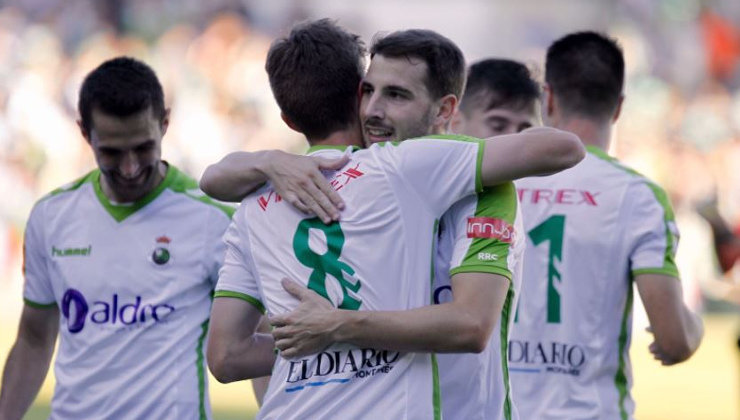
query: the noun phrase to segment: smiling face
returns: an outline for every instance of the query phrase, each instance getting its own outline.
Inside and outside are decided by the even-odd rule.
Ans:
[[[83,135],[90,144],[102,175],[101,186],[106,196],[115,202],[124,203],[136,201],[155,189],[163,179],[166,172],[166,166],[161,160],[161,142],[168,125],[168,111],[162,119],[154,116],[151,107],[127,117],[120,117],[107,114],[96,108],[92,112],[92,124],[88,134],[83,129]]]
[[[364,138],[367,144],[386,141],[398,141],[430,134],[435,130],[434,123],[440,107],[439,101],[433,99],[426,85],[427,65],[422,59],[401,57],[393,58],[375,55],[372,59],[367,73],[360,86],[360,115]]]

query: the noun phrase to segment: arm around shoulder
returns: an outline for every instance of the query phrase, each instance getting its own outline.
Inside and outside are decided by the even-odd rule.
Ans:
[[[229,153],[220,161],[207,167],[200,181],[200,188],[208,195],[222,201],[239,202],[247,195],[268,180],[263,167],[270,159],[270,154],[277,151],[245,152],[240,152]]]
[[[486,140],[481,170],[481,178],[484,186],[490,186],[525,177],[549,175],[570,168],[580,162],[585,156],[585,149],[578,136],[572,133],[548,127],[538,127],[525,130],[520,133],[491,138]]]

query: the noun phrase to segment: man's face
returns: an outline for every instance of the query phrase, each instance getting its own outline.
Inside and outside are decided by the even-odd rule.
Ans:
[[[461,134],[479,138],[487,138],[500,135],[513,134],[534,126],[538,122],[536,105],[535,100],[523,105],[517,104],[505,105],[498,107],[488,108],[489,100],[482,99],[465,112],[459,109],[458,123],[454,131]]]
[[[107,196],[116,202],[132,202],[141,198],[154,189],[162,180],[164,173],[164,166],[161,161],[161,142],[168,125],[168,113],[160,121],[149,108],[141,112],[125,117],[119,117],[106,114],[97,109],[93,109],[91,129],[88,136],[83,133],[91,146],[102,175],[101,183]]]
[[[439,109],[439,104],[433,100],[426,86],[427,65],[423,60],[416,58],[391,58],[376,54],[372,59],[367,73],[360,86],[360,115],[365,142],[369,144],[386,141],[399,141],[431,134],[433,130],[434,118]]]

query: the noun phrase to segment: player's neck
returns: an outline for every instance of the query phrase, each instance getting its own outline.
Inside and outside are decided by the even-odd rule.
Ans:
[[[313,146],[320,146],[332,145],[364,147],[361,131],[356,127],[351,127],[346,129],[334,131],[325,138],[309,140],[309,144]]]
[[[571,132],[578,135],[584,145],[589,146],[594,146],[606,151],[610,147],[612,124],[606,124],[594,122],[595,121],[579,118],[571,118],[562,121],[555,128]]]

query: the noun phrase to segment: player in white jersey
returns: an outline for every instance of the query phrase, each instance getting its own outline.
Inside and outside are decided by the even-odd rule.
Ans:
[[[273,323],[280,323],[273,333],[285,355],[306,355],[317,351],[332,342],[341,341],[400,350],[451,352],[485,352],[484,356],[469,356],[473,361],[469,370],[452,369],[448,379],[446,370],[441,371],[442,387],[442,406],[445,411],[459,412],[464,404],[464,412],[486,417],[517,418],[510,402],[508,381],[505,377],[506,359],[501,357],[499,316],[503,315],[504,326],[508,324],[510,310],[503,314],[502,309],[513,302],[518,282],[514,268],[520,260],[521,246],[514,246],[516,242],[497,236],[501,230],[515,227],[516,197],[513,184],[509,183],[488,190],[477,196],[467,197],[450,210],[440,225],[446,242],[440,248],[451,252],[438,256],[435,280],[442,289],[457,289],[456,298],[429,312],[446,321],[450,334],[429,335],[429,326],[435,318],[399,313],[390,318],[385,314],[364,313],[365,328],[357,327],[339,311],[325,317],[322,301],[299,287],[289,289],[304,302],[289,318],[275,317]],[[376,39],[371,52],[373,56],[368,72],[362,83],[360,111],[365,139],[369,141],[394,140],[445,132],[452,116],[438,111],[454,109],[457,98],[461,96],[464,73],[462,53],[451,41],[430,30],[401,31]],[[233,171],[224,170],[223,165],[216,165],[218,179],[230,181],[220,185],[210,183],[212,166],[203,177],[204,189],[223,199],[231,199],[248,185],[261,179],[250,175],[250,159],[253,155],[237,153],[223,161],[233,165]],[[272,168],[268,166],[263,169],[277,185],[293,178],[291,168],[301,163],[301,159]],[[472,298],[478,290],[478,283],[488,286],[494,283],[498,293],[476,307]],[[319,173],[305,186],[326,189]],[[462,376],[468,385],[465,396],[452,393],[461,389],[457,384]],[[469,219],[475,219],[474,223],[482,232],[465,232]],[[450,285],[450,267],[456,272],[457,285]],[[459,253],[455,261],[449,261],[454,246]],[[299,188],[293,197],[308,195]],[[299,208],[309,207],[309,201],[304,199]],[[488,361],[485,369],[477,369],[483,360]],[[448,355],[447,360],[455,360],[459,355]],[[494,326],[491,343],[487,338]],[[480,395],[477,399],[468,398],[470,394]],[[299,186],[302,179],[298,177],[294,184]],[[327,209],[322,218],[326,218],[331,211]],[[450,297],[449,292],[437,295]]]
[[[0,419],[20,419],[31,403],[46,375],[58,333],[60,338],[55,365],[56,385],[51,405],[51,419],[210,419],[204,351],[211,299],[225,247],[220,239],[234,209],[217,204],[200,192],[195,181],[161,159],[161,140],[168,126],[168,111],[164,107],[162,89],[153,71],[143,63],[129,58],[117,58],[104,63],[86,77],[80,92],[80,130],[92,149],[100,168],[42,198],[34,207],[27,225],[24,247],[24,306],[17,339],[5,366],[0,401]]]
[[[435,303],[448,302],[453,298],[449,274],[464,271],[481,271],[481,261],[487,261],[491,270],[504,270],[512,282],[498,322],[495,326],[484,351],[478,354],[438,354],[444,418],[449,419],[519,419],[516,400],[512,404],[507,363],[508,337],[522,282],[522,254],[525,240],[521,214],[517,201],[496,200],[495,194],[482,201],[468,197],[455,204],[445,215],[441,224],[448,227],[440,236],[434,297]],[[527,67],[520,63],[504,59],[485,59],[469,66],[466,86],[459,110],[452,119],[451,128],[454,132],[481,138],[517,133],[535,125],[537,120],[538,83],[533,80]],[[468,250],[464,260],[460,260],[463,250]]]
[[[273,315],[285,314],[298,304],[279,284],[282,277],[294,278],[355,319],[362,320],[368,314],[386,316],[392,323],[405,308],[427,323],[426,335],[450,336],[452,329],[434,314],[438,308],[427,306],[431,299],[431,280],[418,275],[430,269],[435,233],[435,221],[446,207],[466,193],[471,193],[475,149],[470,142],[436,138],[379,147],[353,153],[349,163],[330,179],[330,183],[348,203],[341,222],[325,226],[317,217],[307,219],[275,195],[270,185],[245,199],[226,238],[229,248],[217,290],[209,350],[210,365],[217,378],[229,381],[270,372],[261,363],[272,356],[272,341],[253,332],[263,306]],[[433,355],[409,353],[410,349],[377,351],[373,345],[334,344],[327,349],[301,358],[278,358],[260,418],[329,418],[355,418],[382,414],[394,418],[439,418],[440,410]],[[312,144],[330,145],[338,139],[359,139],[359,125],[355,115],[344,115],[340,122],[324,122],[334,130],[315,129],[311,115],[333,116],[332,105],[339,102],[335,97],[353,98],[355,84],[348,82],[344,91],[324,92],[315,86],[338,86],[335,75],[353,71],[359,80],[362,68],[359,54],[341,64],[347,53],[356,51],[357,39],[323,21],[295,28],[289,37],[274,44],[268,57],[267,70],[278,102],[289,125],[302,129]],[[563,134],[536,130],[495,143],[487,142],[481,159],[483,184],[497,183],[522,172],[550,170],[563,164],[566,142]],[[531,160],[515,152],[553,147],[562,149],[554,161],[543,155]],[[481,301],[495,294],[495,288],[484,284],[478,296]],[[311,48],[305,44],[331,45],[332,48]],[[404,340],[396,331],[388,340]],[[341,68],[326,70],[327,62]],[[297,62],[303,73],[292,70]]]
[[[577,132],[589,151],[587,158],[574,168],[549,177],[525,179],[517,182],[528,241],[522,293],[508,351],[513,393],[523,419],[631,419],[635,407],[629,392],[632,383],[629,356],[633,282],[637,285],[656,340],[649,349],[665,366],[688,359],[699,345],[703,331],[701,320],[684,305],[674,257],[679,233],[668,199],[661,188],[607,155],[611,126],[617,119],[622,101],[624,62],[620,48],[613,40],[591,31],[568,35],[554,42],[547,51],[543,113],[545,124]]]

